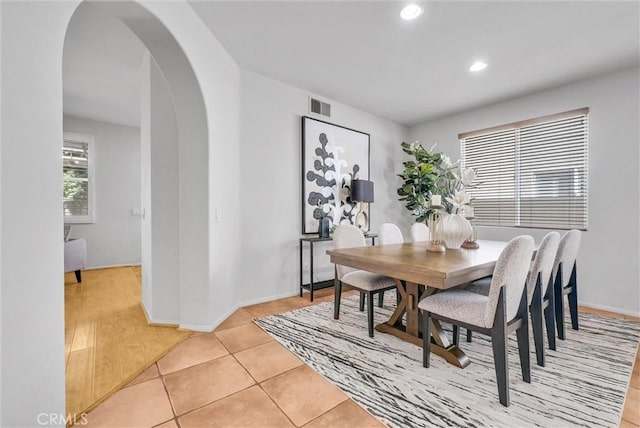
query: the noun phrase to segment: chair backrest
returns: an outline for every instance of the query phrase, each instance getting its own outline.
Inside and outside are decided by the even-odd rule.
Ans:
[[[569,231],[561,238],[555,259],[553,271],[555,277],[558,273],[558,267],[562,262],[562,287],[568,285],[570,278],[571,272],[576,261],[581,241],[581,232],[575,229]]]
[[[412,225],[411,230],[411,234],[413,242],[426,241],[430,241],[430,232],[428,227],[423,223],[419,223],[417,222]]]
[[[333,233],[333,248],[336,249],[360,247],[366,246],[366,242],[362,231],[353,225],[339,225]],[[340,279],[349,272],[356,271],[357,269],[341,265],[336,265],[338,279]]]
[[[541,241],[537,251],[536,256],[531,268],[528,285],[528,300],[531,301],[535,287],[538,275],[539,273],[542,282],[542,286],[541,290],[543,297],[549,284],[553,269],[555,259],[560,240],[560,234],[557,232],[549,232]]]
[[[380,245],[396,244],[400,244],[404,242],[403,236],[398,226],[394,224],[390,223],[383,223],[380,228],[379,239]]]
[[[485,312],[485,322],[488,327],[493,325],[501,288],[505,286],[506,308],[506,313],[507,321],[512,320],[517,314],[519,305],[522,297],[528,274],[534,247],[534,239],[530,236],[518,236],[510,241],[502,251],[496,263],[490,288],[489,299]]]

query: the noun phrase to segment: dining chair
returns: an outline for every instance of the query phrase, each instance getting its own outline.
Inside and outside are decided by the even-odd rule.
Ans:
[[[368,331],[369,337],[373,337],[373,295],[397,287],[394,279],[374,273],[335,264],[335,272],[334,284],[336,291],[334,305],[334,319],[339,319],[339,314],[341,297],[342,285],[344,283],[361,292],[361,295],[367,295],[367,303]],[[335,230],[333,236],[333,248],[336,249],[360,247],[366,246],[364,235],[357,227],[350,225],[340,225]]]
[[[565,340],[564,314],[564,295],[567,295],[572,326],[575,331],[579,329],[578,315],[577,290],[577,256],[579,251],[581,240],[581,231],[573,229],[567,232],[560,241],[555,259],[553,271],[555,275],[554,283],[555,317],[558,339]]]
[[[493,349],[494,362],[500,403],[505,406],[509,406],[508,343],[508,334],[516,332],[523,379],[527,384],[531,382],[530,370],[527,297],[526,282],[534,245],[533,237],[527,236],[520,236],[511,240],[505,247],[497,260],[488,297],[466,290],[458,289],[448,290],[433,294],[421,300],[418,306],[422,318],[423,338],[423,366],[428,368],[430,363],[431,320],[434,319],[462,326],[475,332],[490,335]]]
[[[535,347],[537,364],[545,367],[544,350],[544,337],[543,318],[546,325],[547,339],[551,350],[556,350],[555,333],[555,313],[553,279],[553,270],[554,262],[560,239],[559,232],[551,232],[544,236],[539,245],[534,260],[531,264],[527,286],[528,302]],[[485,295],[489,294],[491,278],[487,277],[473,283],[466,290]],[[458,346],[458,327],[454,325],[454,344]],[[471,342],[471,331],[467,329],[467,342]]]
[[[530,314],[535,347],[537,364],[545,367],[543,320],[546,325],[547,338],[550,349],[556,350],[555,331],[555,312],[553,278],[553,267],[560,240],[560,234],[556,232],[551,232],[544,236],[539,245],[530,271],[527,290]]]
[[[430,241],[430,231],[428,227],[423,223],[416,222],[412,225],[411,229],[411,233],[412,239],[415,242]]]
[[[385,223],[381,225],[379,233],[379,245],[401,244],[405,242],[402,234],[399,228],[396,224],[390,223]]]

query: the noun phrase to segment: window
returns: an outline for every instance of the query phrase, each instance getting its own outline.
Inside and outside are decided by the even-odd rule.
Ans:
[[[587,229],[588,108],[577,110],[473,132],[460,134],[462,167],[477,169],[479,186],[469,190],[472,198],[477,225],[565,229]]]
[[[89,135],[70,133],[65,132],[62,152],[63,166],[63,210],[65,223],[94,223],[93,159],[94,155],[93,148],[94,138]]]

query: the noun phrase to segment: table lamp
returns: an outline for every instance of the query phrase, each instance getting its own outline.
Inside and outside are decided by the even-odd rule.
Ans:
[[[367,180],[355,179],[351,181],[351,200],[360,203],[370,203],[374,202],[374,182]],[[357,205],[358,213],[354,220],[354,225],[362,224],[362,229],[367,233],[369,230],[369,221],[368,216],[365,210],[360,210],[360,204]],[[362,223],[360,221],[361,215],[363,219]]]

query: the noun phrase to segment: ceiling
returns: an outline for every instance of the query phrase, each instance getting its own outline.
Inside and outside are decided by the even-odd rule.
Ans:
[[[263,1],[189,1],[192,7],[240,66],[319,95],[407,125],[552,87],[590,76],[638,65],[640,61],[640,2],[592,1],[550,2],[454,1],[421,2],[426,12],[415,21],[403,21],[398,17],[403,1],[316,1],[300,0],[279,2]],[[84,2],[73,17],[65,43],[64,72],[64,109],[66,114],[139,127],[140,69],[144,46],[126,26],[94,5]],[[475,59],[484,59],[490,66],[476,75],[466,69]]]
[[[451,1],[421,2],[426,12],[414,21],[401,21],[399,11],[407,3],[396,1],[306,1],[288,2],[254,1],[226,2],[190,1],[191,5],[240,66],[304,89],[321,96],[347,104],[406,125],[559,85],[574,80],[639,64],[639,2],[579,1],[561,2],[535,1]],[[466,68],[477,59],[484,59],[490,66],[482,72],[473,75]]]

